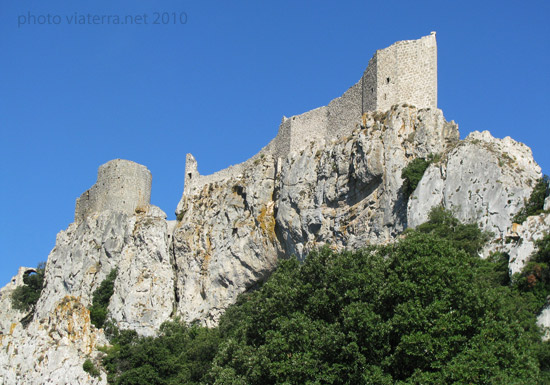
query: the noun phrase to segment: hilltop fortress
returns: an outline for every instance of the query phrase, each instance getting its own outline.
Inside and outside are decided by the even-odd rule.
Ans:
[[[104,211],[109,209],[130,214],[134,213],[141,208],[145,209],[150,203],[152,176],[149,170],[144,166],[131,161],[119,159],[115,159],[104,164],[99,167],[97,181],[92,187],[81,195],[76,201],[75,216],[75,221],[79,221],[83,220],[92,213]]]
[[[397,42],[387,48],[378,50],[370,60],[367,67],[359,81],[345,92],[342,96],[333,100],[327,105],[290,118],[283,117],[277,136],[253,157],[246,161],[209,175],[200,175],[197,169],[197,162],[190,153],[186,157],[184,191],[182,195],[189,195],[206,184],[228,179],[239,175],[257,160],[266,156],[271,156],[276,160],[285,158],[289,153],[298,151],[313,143],[320,144],[327,140],[337,139],[347,135],[362,122],[362,116],[368,112],[389,110],[393,105],[407,103],[418,108],[437,108],[437,56],[436,33],[432,33],[417,40],[409,40]],[[99,167],[97,183],[76,200],[75,220],[81,221],[92,213],[112,209],[130,214],[149,205],[151,192],[151,174],[146,167],[130,161],[115,159]],[[178,204],[177,213],[182,210]]]
[[[200,175],[197,170],[197,162],[191,154],[187,154],[185,172],[184,196],[189,194],[207,184],[239,175],[252,163],[261,157],[271,155],[276,159],[285,157],[291,152],[299,151],[313,142],[335,139],[347,135],[360,124],[364,113],[371,111],[385,111],[397,104],[407,103],[418,108],[437,108],[437,55],[436,32],[416,40],[399,41],[387,48],[379,50],[372,57],[360,80],[340,97],[333,100],[327,105],[290,118],[283,117],[277,136],[257,154],[248,160],[210,175]]]

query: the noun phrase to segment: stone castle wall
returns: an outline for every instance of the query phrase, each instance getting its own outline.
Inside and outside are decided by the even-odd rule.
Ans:
[[[148,169],[144,166],[131,161],[119,159],[115,159],[106,163],[99,167],[97,181],[92,187],[81,195],[76,202],[75,217],[75,221],[81,221],[93,213],[108,210],[114,210],[131,214],[135,213],[136,208],[149,206],[150,201],[152,177]]]
[[[369,86],[364,89],[366,102],[365,109],[386,111],[396,104],[408,103],[420,108],[437,108],[437,49],[435,32],[418,40],[400,41],[385,49],[377,51],[375,55],[375,66],[376,70],[371,73],[366,73],[364,84]],[[373,93],[374,89],[375,98],[370,97]]]
[[[195,159],[191,156],[186,164],[184,195],[189,193],[193,190],[207,184],[238,176],[260,157],[267,156],[284,159],[289,153],[302,149],[312,142],[319,142],[330,139],[336,139],[347,135],[361,123],[361,115],[368,111],[385,111],[397,104],[407,103],[420,108],[437,108],[437,49],[435,31],[417,40],[400,41],[385,49],[378,50],[371,59],[360,80],[346,91],[342,96],[333,100],[327,105],[290,118],[283,118],[277,136],[255,156],[240,164],[232,166],[210,175],[204,176],[199,175]]]

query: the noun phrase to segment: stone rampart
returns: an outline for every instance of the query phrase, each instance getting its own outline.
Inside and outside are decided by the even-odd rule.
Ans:
[[[238,176],[260,157],[267,156],[284,159],[289,153],[301,150],[312,142],[320,142],[330,139],[336,139],[347,135],[361,123],[361,115],[368,111],[385,111],[390,109],[393,105],[407,103],[420,108],[437,108],[437,49],[435,32],[420,39],[397,42],[387,48],[377,51],[371,59],[360,80],[346,91],[342,96],[331,101],[328,105],[289,118],[283,117],[277,136],[255,156],[240,164],[231,166],[214,174],[203,176],[198,173],[196,160],[188,153],[186,168],[184,194],[188,194],[193,190],[207,184]]]
[[[141,207],[145,208],[149,205],[150,201],[152,177],[148,169],[144,166],[131,161],[119,159],[115,159],[106,163],[99,167],[97,181],[93,186],[79,197],[76,202],[75,217],[75,221],[81,221],[93,213],[108,210],[112,210],[131,214],[135,213],[136,209]]]

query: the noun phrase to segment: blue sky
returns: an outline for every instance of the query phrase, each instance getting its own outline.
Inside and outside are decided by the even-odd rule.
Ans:
[[[416,39],[437,30],[439,78],[439,105],[448,120],[458,121],[462,138],[474,130],[490,130],[495,137],[509,136],[530,146],[544,173],[550,173],[548,108],[550,83],[548,67],[550,60],[550,2],[546,1],[315,1],[188,1],[146,0],[118,1],[0,0],[0,168],[2,213],[0,217],[0,285],[7,283],[21,265],[32,266],[45,259],[55,243],[55,235],[73,221],[75,199],[95,182],[98,166],[114,158],[125,158],[146,165],[153,174],[152,203],[161,207],[171,219],[183,190],[185,153],[195,154],[201,174],[208,174],[248,159],[276,135],[282,115],[292,116],[326,104],[356,82],[376,49],[385,48],[397,40]],[[74,24],[74,15],[133,16],[142,24],[127,25],[99,24]],[[169,24],[162,24],[162,13],[170,17]]]

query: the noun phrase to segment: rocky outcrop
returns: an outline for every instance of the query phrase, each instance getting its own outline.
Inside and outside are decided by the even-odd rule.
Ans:
[[[10,296],[28,270],[24,267],[0,293],[0,384],[105,384],[106,376],[92,377],[81,368],[86,358],[99,363],[98,347],[108,343],[103,332],[90,324],[89,308],[93,294],[112,270],[118,270],[107,316],[121,329],[133,329],[142,335],[154,335],[164,321],[178,316],[187,322],[197,321],[212,326],[238,295],[257,286],[273,272],[279,258],[294,255],[303,258],[313,249],[326,244],[335,249],[358,248],[367,245],[391,242],[407,228],[425,222],[432,207],[441,205],[453,211],[461,221],[476,222],[496,236],[485,253],[499,249],[511,254],[511,272],[519,271],[550,224],[549,213],[530,218],[521,226],[511,224],[512,218],[529,196],[540,171],[528,147],[509,138],[495,139],[487,132],[475,132],[460,142],[457,124],[446,121],[441,110],[437,109],[435,34],[416,41],[404,42],[377,53],[359,82],[327,106],[283,120],[277,137],[250,160],[210,175],[199,175],[196,159],[189,153],[186,159],[184,193],[176,208],[177,221],[166,221],[166,213],[149,203],[152,176],[145,166],[117,158],[100,167],[97,182],[76,201],[75,222],[59,234],[45,269],[45,286],[33,312],[28,315],[12,308]],[[402,171],[414,158],[427,158],[432,154],[437,160],[430,165],[410,198],[403,189]],[[385,111],[363,112],[365,106],[411,101],[411,94],[426,109],[400,103]],[[545,310],[539,321],[547,326],[550,312]],[[418,61],[429,50],[429,60]]]
[[[125,242],[117,264],[117,278],[115,282],[113,295],[108,308],[110,315],[120,329],[133,329],[142,335],[154,335],[162,323],[174,314],[175,302],[175,280],[176,274],[170,249],[171,236],[169,232],[169,224],[166,220],[166,214],[156,206],[149,206],[147,212],[137,216],[131,234]]]
[[[499,139],[492,137],[488,131],[471,133],[467,138],[445,154],[442,154],[441,160],[430,165],[418,186],[409,199],[407,212],[409,226],[413,227],[426,221],[430,209],[435,206],[442,206],[452,211],[461,221],[479,223],[483,229],[493,233],[494,238],[502,240],[512,225],[512,218],[524,204],[524,200],[528,199],[533,186],[541,174],[540,167],[534,162],[531,151],[528,147],[509,138]]]
[[[347,136],[331,142],[313,141],[300,151],[292,152],[284,159],[275,159],[269,155],[257,158],[238,173],[228,173],[211,182],[192,186],[179,203],[177,214],[180,219],[174,231],[173,248],[177,269],[177,314],[187,321],[201,320],[210,325],[215,323],[225,308],[236,300],[237,295],[256,285],[270,274],[279,256],[295,254],[302,259],[311,250],[324,244],[340,249],[361,247],[366,244],[388,242],[406,227],[406,201],[402,189],[401,169],[410,161],[419,156],[443,152],[458,141],[458,130],[456,124],[446,122],[441,111],[436,109],[419,110],[410,105],[397,106],[386,113],[372,112],[365,116],[365,127],[358,127]]]
[[[34,268],[20,267],[17,273],[6,286],[0,289],[0,310],[0,332],[5,334],[11,329],[13,324],[20,322],[28,313],[13,308],[11,298],[13,291],[19,286],[23,285],[23,278],[25,273],[37,271]]]
[[[29,269],[22,269],[9,285],[2,290],[0,300],[4,306],[0,310],[1,343],[3,348],[0,352],[0,383],[9,384],[84,384],[106,383],[104,374],[101,379],[92,377],[81,368],[86,359],[99,360],[97,346],[108,344],[102,332],[91,325],[88,308],[91,304],[94,291],[114,268],[118,271],[114,294],[109,305],[110,318],[118,327],[135,329],[142,335],[154,335],[161,324],[173,314],[175,307],[175,279],[174,262],[170,249],[172,226],[167,222],[165,213],[157,207],[142,202],[132,212],[107,209],[89,212],[86,217],[76,217],[76,221],[57,235],[56,245],[48,257],[45,275],[45,285],[29,324],[25,327],[19,322],[23,314],[12,309],[10,295],[16,286],[22,284],[22,275]],[[117,160],[118,169],[125,170],[124,161]],[[109,206],[109,194],[101,198]],[[124,199],[118,190],[115,199]],[[137,170],[146,169],[138,164]]]
[[[506,252],[510,255],[509,269],[511,274],[520,273],[531,255],[536,249],[535,243],[550,232],[550,214],[544,213],[542,214],[528,217],[523,224],[513,224],[504,244],[500,245],[499,250]]]
[[[404,105],[390,109],[386,114],[372,113],[366,114],[365,127],[354,130],[350,135],[335,142],[318,147],[315,143],[301,152],[291,155],[282,165],[276,205],[277,210],[276,223],[281,242],[287,254],[295,254],[303,258],[312,248],[327,244],[340,249],[348,247],[355,248],[371,243],[382,243],[390,241],[407,227],[406,210],[406,199],[402,187],[401,170],[413,159],[444,151],[458,140],[458,130],[456,124],[446,122],[440,110],[427,109],[419,110],[411,106]]]
[[[39,320],[32,321],[26,329],[21,323],[13,323],[9,330],[0,335],[0,383],[5,384],[106,384],[106,377],[104,373],[99,377],[93,377],[82,369],[84,360],[88,358],[97,362],[99,353],[96,349],[98,345],[105,345],[107,342],[102,332],[91,326],[88,311],[79,298],[72,296],[67,296],[58,301],[47,315]]]

